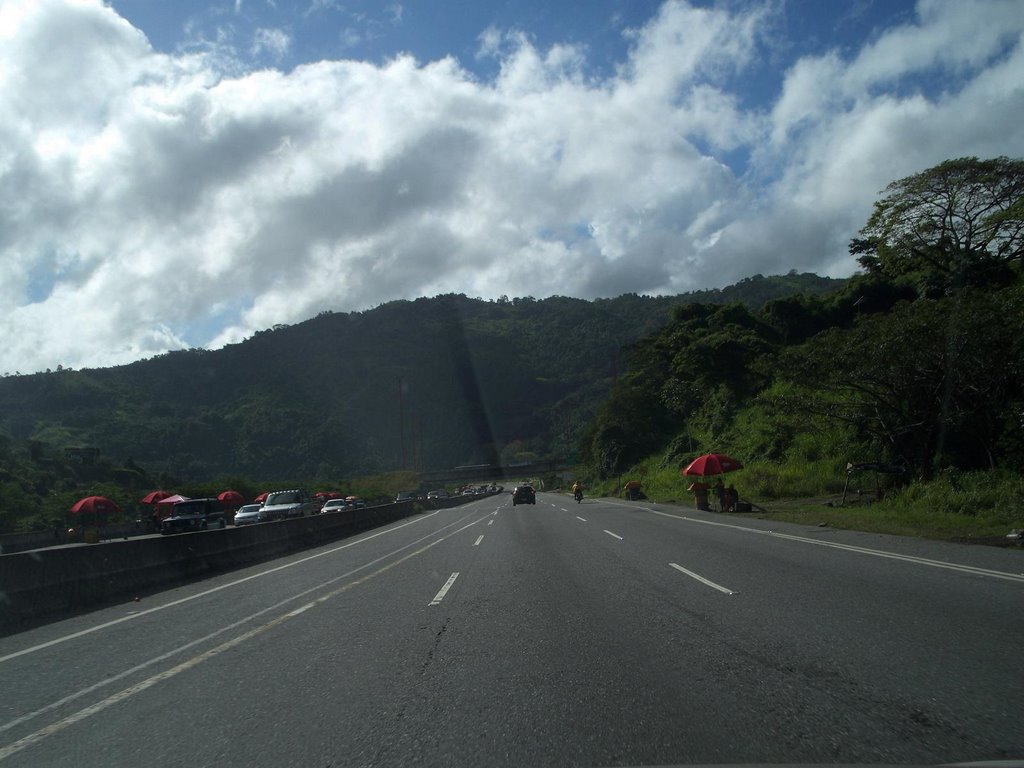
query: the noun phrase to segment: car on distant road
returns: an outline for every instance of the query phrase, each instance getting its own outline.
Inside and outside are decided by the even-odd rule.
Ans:
[[[398,493],[394,501],[398,503],[406,501],[412,501],[417,499],[419,495],[415,492],[409,491],[404,491]]]
[[[319,500],[311,496],[306,489],[299,488],[276,491],[269,493],[260,510],[258,516],[260,522],[292,518],[303,517],[319,513],[321,505]]]
[[[258,515],[261,505],[259,504],[247,504],[239,508],[234,515],[234,526],[254,524],[259,521]]]
[[[536,496],[534,488],[529,485],[518,485],[513,491],[512,496],[513,506],[527,503],[536,505]]]
[[[446,499],[451,497],[448,491],[444,489],[439,489],[428,492],[427,497],[429,499]]]
[[[160,521],[160,534],[168,534],[192,531],[205,530],[211,527],[224,528],[226,524],[226,518],[220,501],[215,498],[186,499],[174,504],[170,514]]]

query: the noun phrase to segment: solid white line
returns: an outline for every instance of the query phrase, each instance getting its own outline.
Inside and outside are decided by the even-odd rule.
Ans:
[[[27,736],[0,749],[0,761],[42,741],[51,736],[161,682],[196,666],[202,662],[263,632],[288,618],[288,614],[284,614],[271,623],[254,629],[198,656],[193,657],[170,669],[153,676],[43,728]]]
[[[586,522],[588,521],[584,518],[577,515],[576,518],[581,521]]]
[[[443,599],[459,575],[459,572],[453,572],[452,574],[444,585],[435,596],[429,605],[438,605]]]
[[[623,537],[616,534],[610,531],[605,529],[604,532],[609,535],[619,540],[623,540]]]
[[[482,533],[477,539],[474,544],[473,546],[479,546],[479,545],[482,541],[484,539],[484,535]]]
[[[0,726],[0,733],[67,704],[84,696],[143,670],[162,662],[191,648],[206,642],[224,633],[242,626],[263,614],[280,607],[291,600],[291,598],[281,602],[219,629],[214,632],[157,656],[151,658],[140,664],[91,685],[39,709],[21,716]]]
[[[110,696],[0,749],[0,761],[54,734],[150,687],[194,667],[228,649],[235,647],[304,612],[384,573],[482,521],[482,518],[437,539],[370,573],[342,585],[307,604],[292,610],[225,642],[221,645],[197,655]],[[167,658],[176,652],[169,653],[99,683],[6,724],[1,730],[5,730],[58,707],[153,663]],[[258,616],[319,588],[314,587],[220,630],[202,639],[208,639],[228,629],[237,627]],[[323,584],[328,585],[365,569],[369,563]],[[202,641],[192,642],[176,650],[181,651]],[[395,550],[394,554],[408,549],[410,544]],[[420,542],[435,534],[429,534],[413,543]],[[378,562],[390,556],[385,555],[372,562]],[[449,528],[460,520],[441,529]]]
[[[715,583],[703,577],[698,574],[683,567],[675,563],[668,564],[675,569],[689,576],[702,583],[728,595],[736,594],[736,592]]]
[[[134,619],[183,604],[282,570],[293,567],[365,542],[377,537],[393,532],[422,521],[438,514],[439,510],[402,524],[361,538],[355,541],[260,572],[168,603],[124,616],[92,627],[5,655],[0,657],[1,663],[106,629]],[[469,515],[395,551],[396,553],[469,517]],[[366,563],[362,568],[368,567],[383,558]],[[295,599],[301,595],[295,595],[291,599]]]
[[[634,507],[650,513],[683,521],[737,530],[745,532],[831,548],[877,557],[986,577],[1024,583],[1024,574],[1018,574],[920,557],[905,555],[862,547],[750,527],[671,514],[644,507]]]

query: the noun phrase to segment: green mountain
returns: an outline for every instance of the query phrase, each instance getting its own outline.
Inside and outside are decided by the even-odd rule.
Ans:
[[[187,481],[229,475],[257,478],[327,479],[402,468],[429,469],[539,457],[575,458],[582,432],[623,370],[622,348],[668,323],[673,305],[741,302],[754,309],[773,299],[799,294],[819,294],[840,288],[844,281],[792,273],[783,277],[753,277],[727,289],[667,297],[626,296],[589,301],[561,297],[488,301],[457,295],[392,302],[361,313],[325,313],[295,326],[278,326],[224,349],[175,352],[117,368],[64,371],[0,378],[0,431],[15,441],[29,440],[55,448],[94,448],[111,462]]]

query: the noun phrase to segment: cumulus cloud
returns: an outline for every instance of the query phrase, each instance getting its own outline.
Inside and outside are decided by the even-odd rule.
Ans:
[[[748,103],[737,84],[771,57],[775,4],[737,10],[699,8],[669,0],[645,26],[629,31],[630,53],[611,76],[593,76],[585,49],[568,44],[539,49],[521,31],[482,29],[479,52],[500,64],[495,78],[483,82],[451,58],[423,63],[405,55],[379,65],[349,60],[308,63],[289,71],[244,69],[234,51],[212,43],[191,55],[154,52],[144,35],[99,0],[9,0],[0,7],[0,335],[0,372],[119,364],[184,346],[219,346],[277,323],[297,322],[324,310],[361,310],[386,300],[455,291],[483,297],[682,292],[795,268],[843,276],[856,267],[845,250],[887,182],[954,156],[1024,155],[1023,22],[1013,0],[922,0],[911,24],[881,32],[859,50],[822,51],[789,64],[768,107]],[[279,56],[293,43],[286,33],[265,28],[252,45]],[[321,11],[334,3],[315,0],[310,8]]]

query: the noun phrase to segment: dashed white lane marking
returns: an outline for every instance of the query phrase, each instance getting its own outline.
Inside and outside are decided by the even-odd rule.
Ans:
[[[577,515],[576,518],[581,521],[586,522],[587,522],[587,519],[584,518]]]
[[[736,592],[707,579],[702,576],[675,563],[668,564],[673,568],[708,586],[726,594],[731,595],[736,594]]]
[[[489,526],[493,525],[494,521],[493,519],[492,519],[488,521],[487,525]]]
[[[610,531],[605,529],[604,532],[609,535],[619,540],[623,540],[623,537]]]
[[[429,605],[433,606],[440,604],[455,581],[459,577],[459,572],[453,572],[452,574],[444,585],[435,596]]]
[[[481,534],[475,541],[473,546],[479,546],[483,539],[484,539],[484,535]]]

